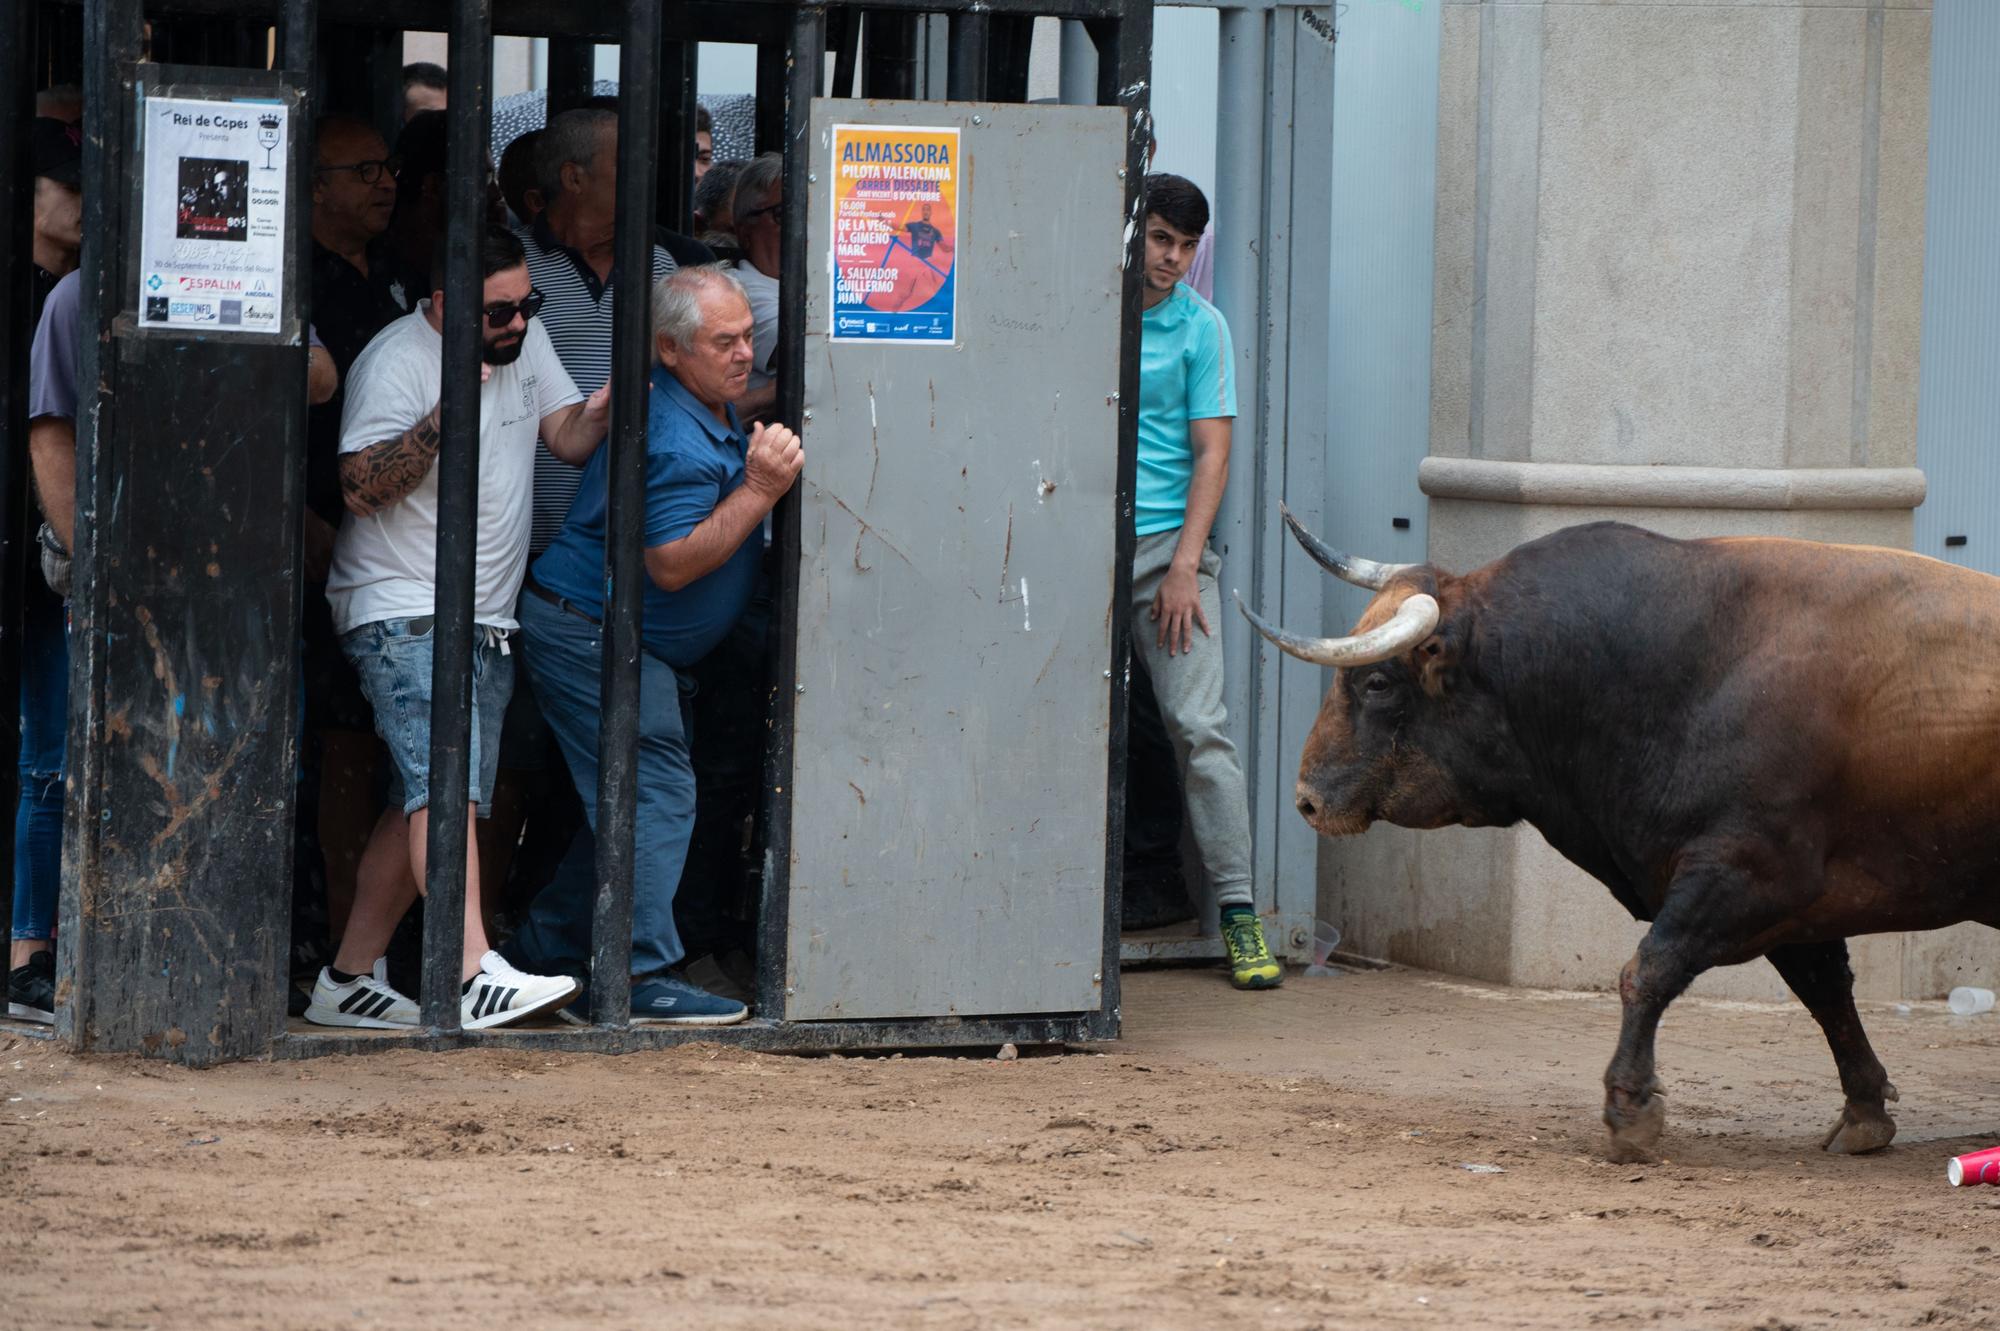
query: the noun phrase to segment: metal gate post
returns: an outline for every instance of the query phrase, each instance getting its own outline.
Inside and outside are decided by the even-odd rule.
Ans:
[[[18,795],[17,774],[19,711],[7,701],[18,697],[22,634],[21,620],[32,509],[28,501],[27,370],[30,340],[32,220],[35,187],[30,150],[30,129],[35,97],[34,65],[36,5],[22,0],[0,18],[0,79],[10,91],[0,110],[0,273],[4,273],[5,316],[0,318],[0,445],[5,451],[0,467],[0,793],[14,792],[0,809],[0,873],[0,921],[12,919],[14,807]]]
[[[953,101],[984,100],[986,96],[991,20],[987,13],[975,12],[952,12],[949,21],[950,45],[948,79],[948,98]]]
[[[545,98],[545,124],[562,112],[580,107],[593,94],[595,71],[595,43],[588,38],[554,37],[548,42],[548,83]]]
[[[609,459],[605,556],[608,590],[603,637],[596,840],[596,897],[593,915],[591,1018],[596,1025],[623,1026],[629,1023],[641,673],[640,644],[648,397],[655,142],[660,116],[661,16],[658,0],[627,0],[620,72],[616,266],[623,279],[613,310],[613,418]]]
[[[1271,348],[1261,301],[1266,185],[1265,139],[1267,11],[1224,8],[1219,15],[1214,265],[1214,297],[1231,333],[1238,404],[1225,494],[1214,527],[1214,542],[1223,558],[1225,587],[1242,589],[1257,608],[1263,609],[1258,551],[1260,474],[1266,447],[1261,368]],[[1216,628],[1224,640],[1225,702],[1248,782],[1253,830],[1267,821],[1257,799],[1262,698],[1251,645],[1256,637],[1235,613],[1228,613]],[[1253,837],[1253,884],[1260,913],[1273,909],[1269,837]]]
[[[142,40],[137,0],[95,0],[87,6],[85,184],[68,749],[69,790],[59,953],[58,1035],[81,1049],[154,1052],[198,1064],[265,1053],[284,1024],[285,903],[291,878],[297,745],[297,562],[302,495],[306,341],[294,298],[275,338],[141,326],[136,248],[140,123],[129,84]],[[227,68],[181,72],[148,63],[135,72],[151,88],[179,78],[262,96],[292,80]],[[288,282],[305,281],[298,230],[285,236]]]
[[[763,889],[758,923],[757,1008],[767,1016],[784,1013],[791,878],[791,777],[798,667],[799,504],[796,487],[774,509],[774,578],[771,644],[772,697],[765,760],[765,839]],[[793,14],[783,104],[784,181],[781,216],[787,240],[781,255],[779,334],[776,353],[779,417],[811,447],[811,432],[803,418],[805,363],[805,317],[808,268],[811,103],[822,87],[826,38],[826,14],[823,8],[804,6]]]
[[[422,1012],[424,1023],[447,1034],[459,1031],[467,860],[473,612],[477,534],[480,390],[481,386],[483,279],[481,270],[491,118],[491,0],[454,0],[449,46],[447,226],[441,408],[442,441],[437,462],[437,554],[433,662]]]
[[[1128,111],[1126,167],[1127,250],[1123,270],[1118,426],[1118,531],[1113,586],[1112,655],[1108,670],[1111,726],[1108,738],[1103,1009],[1096,1019],[1107,1037],[1117,1034],[1122,988],[1119,967],[1122,899],[1125,787],[1127,774],[1128,726],[1127,702],[1131,655],[1131,572],[1136,543],[1134,511],[1144,285],[1143,181],[1153,131],[1150,110],[1150,73],[1153,30],[1151,5],[1136,5],[1121,20],[1089,22],[1086,29],[1097,48],[1097,102],[1102,105],[1123,105]]]
[[[692,202],[697,110],[698,42],[677,35],[664,37],[659,48],[657,84],[659,88],[653,141],[659,146],[655,162],[657,219],[677,232],[692,234]],[[625,87],[625,72],[621,64],[621,92]]]
[[[1286,6],[1273,11],[1270,39],[1266,132],[1269,167],[1262,250],[1264,318],[1271,344],[1262,360],[1263,462],[1252,501],[1261,551],[1257,589],[1262,614],[1283,616],[1280,622],[1319,624],[1328,580],[1274,520],[1281,498],[1312,530],[1322,530],[1330,431],[1328,361],[1331,332],[1331,259],[1326,230],[1333,204],[1333,29],[1328,10]],[[1275,920],[1267,931],[1272,948],[1293,960],[1308,959],[1318,903],[1319,839],[1292,807],[1298,756],[1318,711],[1328,672],[1298,668],[1260,639],[1252,639],[1258,686],[1258,764],[1250,772],[1256,858],[1273,884]]]

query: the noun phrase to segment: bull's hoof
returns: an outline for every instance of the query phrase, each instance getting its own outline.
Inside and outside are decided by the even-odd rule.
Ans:
[[[1651,1163],[1656,1159],[1655,1148],[1664,1131],[1666,1115],[1663,1097],[1655,1092],[1640,1100],[1615,1092],[1604,1111],[1604,1120],[1610,1131],[1609,1158],[1614,1163]]]
[[[1880,1103],[1870,1104],[1848,1103],[1822,1142],[1822,1149],[1835,1154],[1864,1154],[1882,1149],[1890,1144],[1896,1132],[1896,1123]]]

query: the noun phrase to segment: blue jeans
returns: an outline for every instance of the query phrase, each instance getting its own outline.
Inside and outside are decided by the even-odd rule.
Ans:
[[[30,585],[24,603],[20,687],[19,795],[15,829],[12,937],[19,940],[46,940],[52,936],[60,887],[68,675],[65,613],[62,601],[44,586]]]
[[[673,666],[642,652],[638,752],[638,794],[631,972],[636,976],[656,975],[679,962],[684,954],[672,911],[695,815],[695,782],[687,743],[686,684]],[[525,660],[543,715],[561,747],[593,833],[597,826],[598,760],[602,639],[600,628],[535,596],[524,595],[520,607]],[[553,881],[535,898],[528,916],[505,950],[510,960],[537,973],[588,974],[595,889],[594,839],[579,835]]]
[[[360,677],[361,687],[373,709],[376,730],[394,759],[395,775],[388,797],[406,816],[428,806],[433,670],[433,623],[430,616],[419,620],[395,619],[363,624],[342,635],[339,645]],[[469,742],[469,794],[481,818],[488,816],[499,756],[501,727],[513,686],[511,647],[504,652],[490,633],[475,623]]]

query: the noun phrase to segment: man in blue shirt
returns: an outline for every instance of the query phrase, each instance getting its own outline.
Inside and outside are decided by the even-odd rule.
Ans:
[[[1152,680],[1166,730],[1183,762],[1189,822],[1218,902],[1233,982],[1238,988],[1270,988],[1282,983],[1282,968],[1270,953],[1252,901],[1249,821],[1244,777],[1227,730],[1217,574],[1221,560],[1208,541],[1226,483],[1236,402],[1229,329],[1218,311],[1183,282],[1210,217],[1200,189],[1182,177],[1161,173],[1146,177],[1145,256],[1135,519],[1136,546],[1132,574],[1134,647]]]
[[[667,973],[683,954],[673,910],[696,805],[683,708],[689,669],[724,638],[750,601],[762,559],[761,524],[803,468],[800,440],[783,425],[760,425],[746,435],[733,408],[748,389],[754,321],[741,284],[725,270],[703,265],[677,271],[654,287],[652,314],[658,360],[649,400],[644,564],[649,581],[644,599],[638,756],[639,799],[633,908],[632,1019],[635,1023],[726,1024],[744,1019],[748,1009]],[[592,457],[562,531],[533,566],[520,607],[527,663],[542,710],[561,747],[595,830],[609,448]],[[593,896],[591,866],[573,853],[507,948],[508,957],[579,975],[587,969]],[[563,1015],[584,1022],[589,1008],[581,997]]]

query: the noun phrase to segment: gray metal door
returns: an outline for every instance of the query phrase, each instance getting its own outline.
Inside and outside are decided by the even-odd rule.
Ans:
[[[1116,484],[1120,301],[1124,250],[1124,112],[1118,108],[817,100],[812,111],[811,280],[806,311],[806,468],[803,476],[785,1017],[792,1020],[1091,1011],[1100,1006]],[[960,146],[954,225],[955,329],[946,343],[854,342],[832,336],[835,125],[956,127]]]

